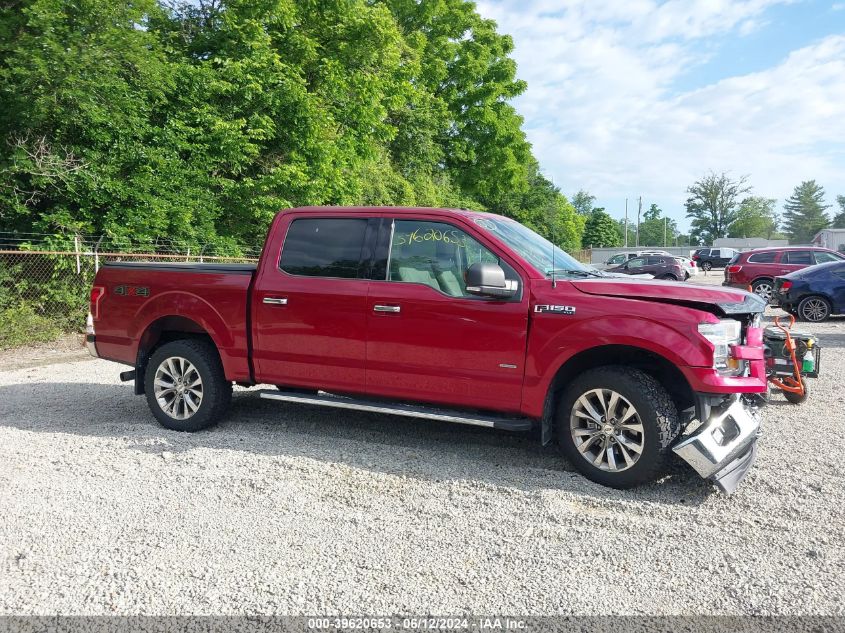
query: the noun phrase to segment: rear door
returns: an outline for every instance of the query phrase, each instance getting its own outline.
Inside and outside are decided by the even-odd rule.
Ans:
[[[279,225],[276,230],[285,236],[280,254],[267,253],[273,259],[262,266],[253,291],[252,314],[254,341],[253,355],[257,381],[279,385],[359,392],[365,388],[365,352],[369,253],[368,248],[374,241],[374,220],[362,216],[357,218],[347,213],[340,217],[322,217],[306,214],[293,216],[287,225]]]
[[[811,250],[789,250],[781,253],[780,268],[783,274],[787,274],[807,267],[816,264]]]
[[[399,399],[516,412],[520,409],[528,324],[528,290],[525,286],[525,276],[464,228],[444,218],[396,217],[384,233],[386,268],[380,279],[373,273],[367,305],[368,330],[366,383],[369,394]],[[494,262],[502,266],[508,278],[518,280],[521,290],[517,297],[507,300],[477,297],[467,293],[464,276],[467,268],[475,262]]]

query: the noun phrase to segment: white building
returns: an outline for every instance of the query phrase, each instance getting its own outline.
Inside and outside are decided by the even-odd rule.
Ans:
[[[838,251],[845,252],[845,229],[824,229],[820,231],[813,237],[812,242],[814,245],[823,247]]]
[[[758,248],[788,246],[788,240],[782,239],[768,240],[770,239],[751,237],[753,238],[717,238],[713,243],[714,248],[726,247],[733,248],[737,250],[748,250]]]

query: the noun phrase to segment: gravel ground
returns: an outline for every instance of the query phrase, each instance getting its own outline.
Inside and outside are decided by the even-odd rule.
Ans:
[[[766,411],[758,462],[734,496],[723,496],[682,465],[658,484],[624,492],[602,488],[573,473],[553,449],[539,449],[536,438],[466,427],[260,401],[254,390],[237,390],[229,419],[215,429],[190,435],[168,432],[155,423],[144,402],[117,380],[118,366],[97,359],[13,367],[0,357],[0,614],[283,614],[500,613],[523,614],[845,614],[845,565],[842,468],[845,393],[836,380],[845,374],[845,318],[817,326],[801,326],[818,333],[823,344],[822,377],[813,381],[811,399],[801,407],[787,404],[780,395]]]

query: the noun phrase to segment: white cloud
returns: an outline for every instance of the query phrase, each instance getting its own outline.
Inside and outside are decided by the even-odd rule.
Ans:
[[[584,186],[619,213],[618,200],[638,195],[670,205],[674,215],[681,218],[685,187],[710,169],[749,175],[757,193],[783,198],[803,179],[814,178],[827,186],[829,197],[845,191],[845,35],[829,36],[793,52],[773,67],[744,76],[730,76],[710,85],[679,93],[675,89],[677,79],[707,61],[719,36],[741,37],[763,25],[767,8],[790,0],[669,0],[660,4],[651,0],[481,0],[480,13],[497,20],[500,31],[514,35],[520,77],[527,80],[529,89],[515,104],[526,119],[526,129],[542,166],[568,194]]]

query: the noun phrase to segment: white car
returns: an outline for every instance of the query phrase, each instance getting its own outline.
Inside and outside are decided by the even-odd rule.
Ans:
[[[687,273],[687,278],[698,275],[699,271],[698,267],[695,261],[687,257],[679,256],[674,256],[682,265],[682,266]]]

